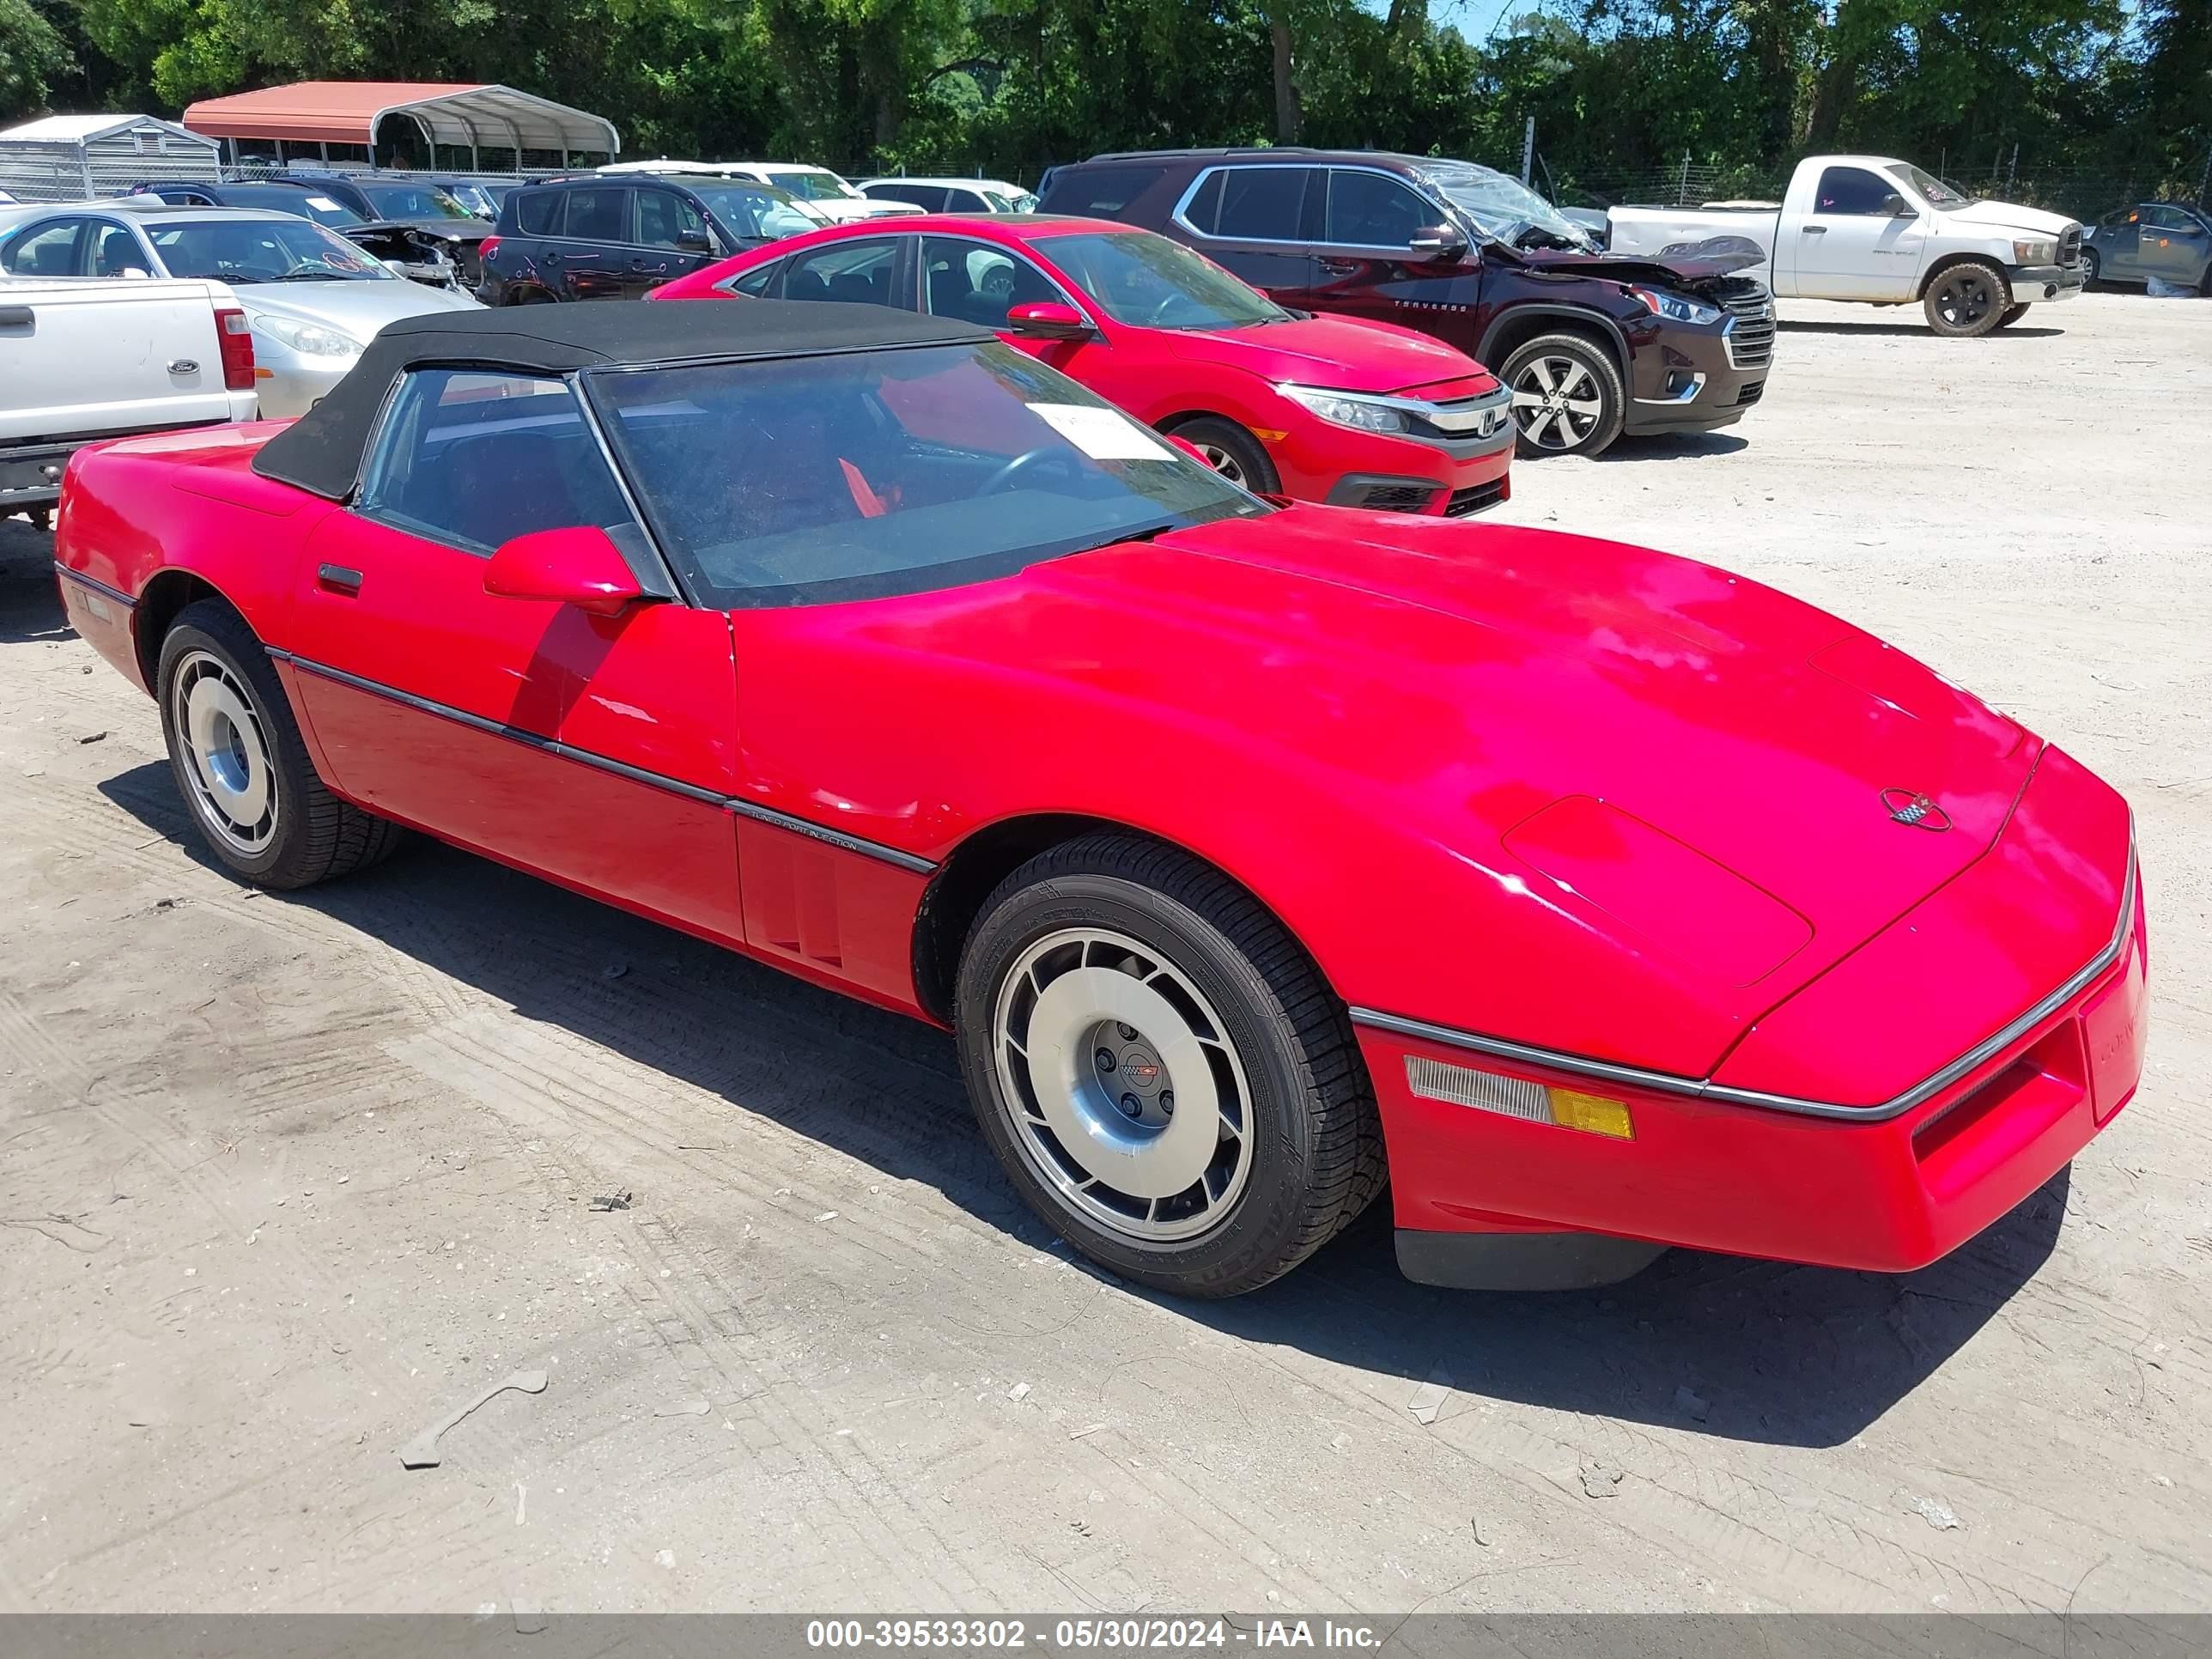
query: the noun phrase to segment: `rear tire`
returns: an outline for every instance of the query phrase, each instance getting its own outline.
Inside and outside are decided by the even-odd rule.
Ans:
[[[2100,280],[2100,258],[2098,250],[2092,246],[2082,250],[2082,256],[2085,265],[2085,287],[2095,286]]]
[[[1182,422],[1173,428],[1172,434],[1196,447],[1214,471],[1254,493],[1266,495],[1280,494],[1281,485],[1279,474],[1257,438],[1238,423],[1220,417],[1205,416]]]
[[[1931,331],[1948,338],[1978,338],[2002,326],[2004,315],[2012,304],[2008,285],[2002,272],[1993,264],[1971,259],[1942,270],[1930,283],[1923,299],[1923,313]]]
[[[331,795],[315,772],[283,686],[261,643],[240,616],[222,600],[206,599],[185,608],[162,639],[155,684],[174,779],[201,838],[220,862],[241,878],[271,890],[297,890],[387,858],[404,836],[400,827]]]
[[[1173,1294],[1223,1297],[1256,1289],[1293,1268],[1358,1216],[1385,1184],[1387,1170],[1378,1114],[1346,1011],[1298,944],[1257,902],[1221,874],[1179,851],[1130,835],[1088,836],[1045,852],[1010,874],[987,902],[963,950],[956,994],[956,1023],[967,1087],[986,1136],[1024,1201],[1073,1247],[1116,1274]]]
[[[2002,315],[1996,325],[1998,329],[2008,328],[2026,316],[2030,308],[2029,303],[2019,303],[2009,307]]]
[[[1524,343],[1509,356],[1498,376],[1512,392],[1514,415],[1518,427],[1517,453],[1522,457],[1571,454],[1594,456],[1610,447],[1624,429],[1627,401],[1620,373],[1609,351],[1584,335],[1560,332],[1540,336]]]

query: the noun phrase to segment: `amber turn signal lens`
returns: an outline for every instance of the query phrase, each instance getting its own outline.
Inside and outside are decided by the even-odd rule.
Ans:
[[[1563,1127],[1624,1139],[1634,1139],[1632,1120],[1626,1102],[1554,1087],[1548,1090],[1553,1121]]]
[[[1416,1096],[1500,1115],[1623,1139],[1635,1139],[1630,1108],[1620,1100],[1535,1083],[1411,1054],[1405,1060],[1408,1086]]]

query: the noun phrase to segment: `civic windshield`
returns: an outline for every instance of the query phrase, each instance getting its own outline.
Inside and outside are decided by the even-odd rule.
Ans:
[[[306,220],[271,218],[177,222],[165,220],[149,225],[149,233],[167,270],[173,276],[216,280],[233,284],[311,280],[336,281],[400,280],[357,246]]]
[[[1270,509],[1049,368],[996,343],[898,349],[790,359],[589,372],[583,380],[654,531],[706,605],[744,609],[854,600],[943,589],[1007,575],[1031,563],[1216,519],[1261,514]]]
[[[1940,208],[1954,208],[1969,205],[1977,199],[1916,166],[1901,162],[1891,164],[1887,169],[1892,175],[1909,184],[1932,205]]]
[[[1553,246],[1584,251],[1593,246],[1585,230],[1565,218],[1549,202],[1521,182],[1492,168],[1462,161],[1445,161],[1421,162],[1419,175],[1489,237],[1512,246]]]
[[[743,239],[774,240],[813,228],[819,222],[782,189],[765,185],[687,181],[686,185],[727,230]]]
[[[463,219],[473,217],[468,209],[444,190],[428,185],[377,183],[356,180],[356,185],[381,219],[392,220],[441,218]]]
[[[1057,264],[1114,320],[1132,325],[1182,330],[1232,329],[1286,320],[1290,313],[1218,266],[1181,245],[1145,230],[1078,233],[1037,239],[1038,249]]]

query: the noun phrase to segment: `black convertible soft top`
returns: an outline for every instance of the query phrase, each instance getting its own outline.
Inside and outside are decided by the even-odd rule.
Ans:
[[[723,301],[599,301],[428,313],[386,325],[345,377],[305,415],[264,444],[252,462],[255,471],[332,500],[345,500],[354,489],[364,449],[391,386],[400,374],[422,366],[462,366],[552,374],[594,367],[791,356],[898,346],[992,342],[997,336],[975,325],[881,306],[740,299]]]

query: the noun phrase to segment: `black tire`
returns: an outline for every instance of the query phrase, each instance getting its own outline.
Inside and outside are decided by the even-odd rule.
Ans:
[[[1944,269],[1931,280],[1923,296],[1923,313],[1932,332],[1947,338],[1980,338],[2001,326],[2012,302],[2008,283],[2001,269],[1983,261],[1966,260]]]
[[[2098,250],[2092,246],[2082,249],[2082,257],[2085,266],[2085,286],[2095,286],[2100,280],[2100,257]]]
[[[1514,413],[1519,430],[1516,453],[1523,457],[1568,454],[1595,456],[1612,446],[1624,429],[1627,404],[1621,374],[1609,349],[1588,336],[1567,331],[1539,336],[1517,347],[1507,358],[1498,377],[1514,392]],[[1544,398],[1556,393],[1574,394],[1573,404],[1596,403],[1595,411],[1583,416],[1565,404],[1550,409],[1522,401],[1528,397]]]
[[[956,1026],[969,1095],[987,1138],[1025,1202],[1075,1249],[1118,1275],[1176,1295],[1224,1297],[1257,1289],[1292,1269],[1356,1218],[1386,1185],[1387,1170],[1378,1113],[1346,1012],[1297,942],[1252,897],[1224,876],[1180,851],[1132,835],[1088,836],[1047,851],[1009,875],[986,902],[962,952],[956,994]],[[1072,929],[1097,930],[1137,942],[1153,962],[1180,977],[1214,1015],[1247,1089],[1238,1115],[1251,1143],[1239,1185],[1194,1236],[1166,1241],[1135,1236],[1093,1218],[1043,1173],[1048,1152],[1034,1132],[1042,1113],[1028,1114],[1001,1079],[998,1012],[1001,997],[1024,994],[1016,969],[1041,944]],[[1242,1143],[1212,1122],[1223,1152]]]
[[[1259,441],[1240,424],[1218,416],[1202,416],[1182,422],[1172,428],[1172,434],[1200,448],[1217,471],[1255,493],[1266,495],[1280,494],[1280,477]]]
[[[2026,316],[2030,308],[2029,303],[2023,302],[2012,305],[2002,314],[1996,326],[2000,329],[2010,327]]]
[[[260,641],[234,610],[220,599],[204,599],[182,610],[162,640],[155,684],[174,780],[200,837],[220,862],[246,882],[273,890],[296,890],[372,865],[387,857],[404,836],[402,828],[331,794],[313,769],[285,692]],[[244,702],[252,729],[238,735],[233,752],[242,754],[258,738],[270,813],[265,845],[241,846],[244,832],[227,832],[211,792],[201,781],[179,723],[180,674],[219,679],[208,659],[228,673],[228,692]]]

